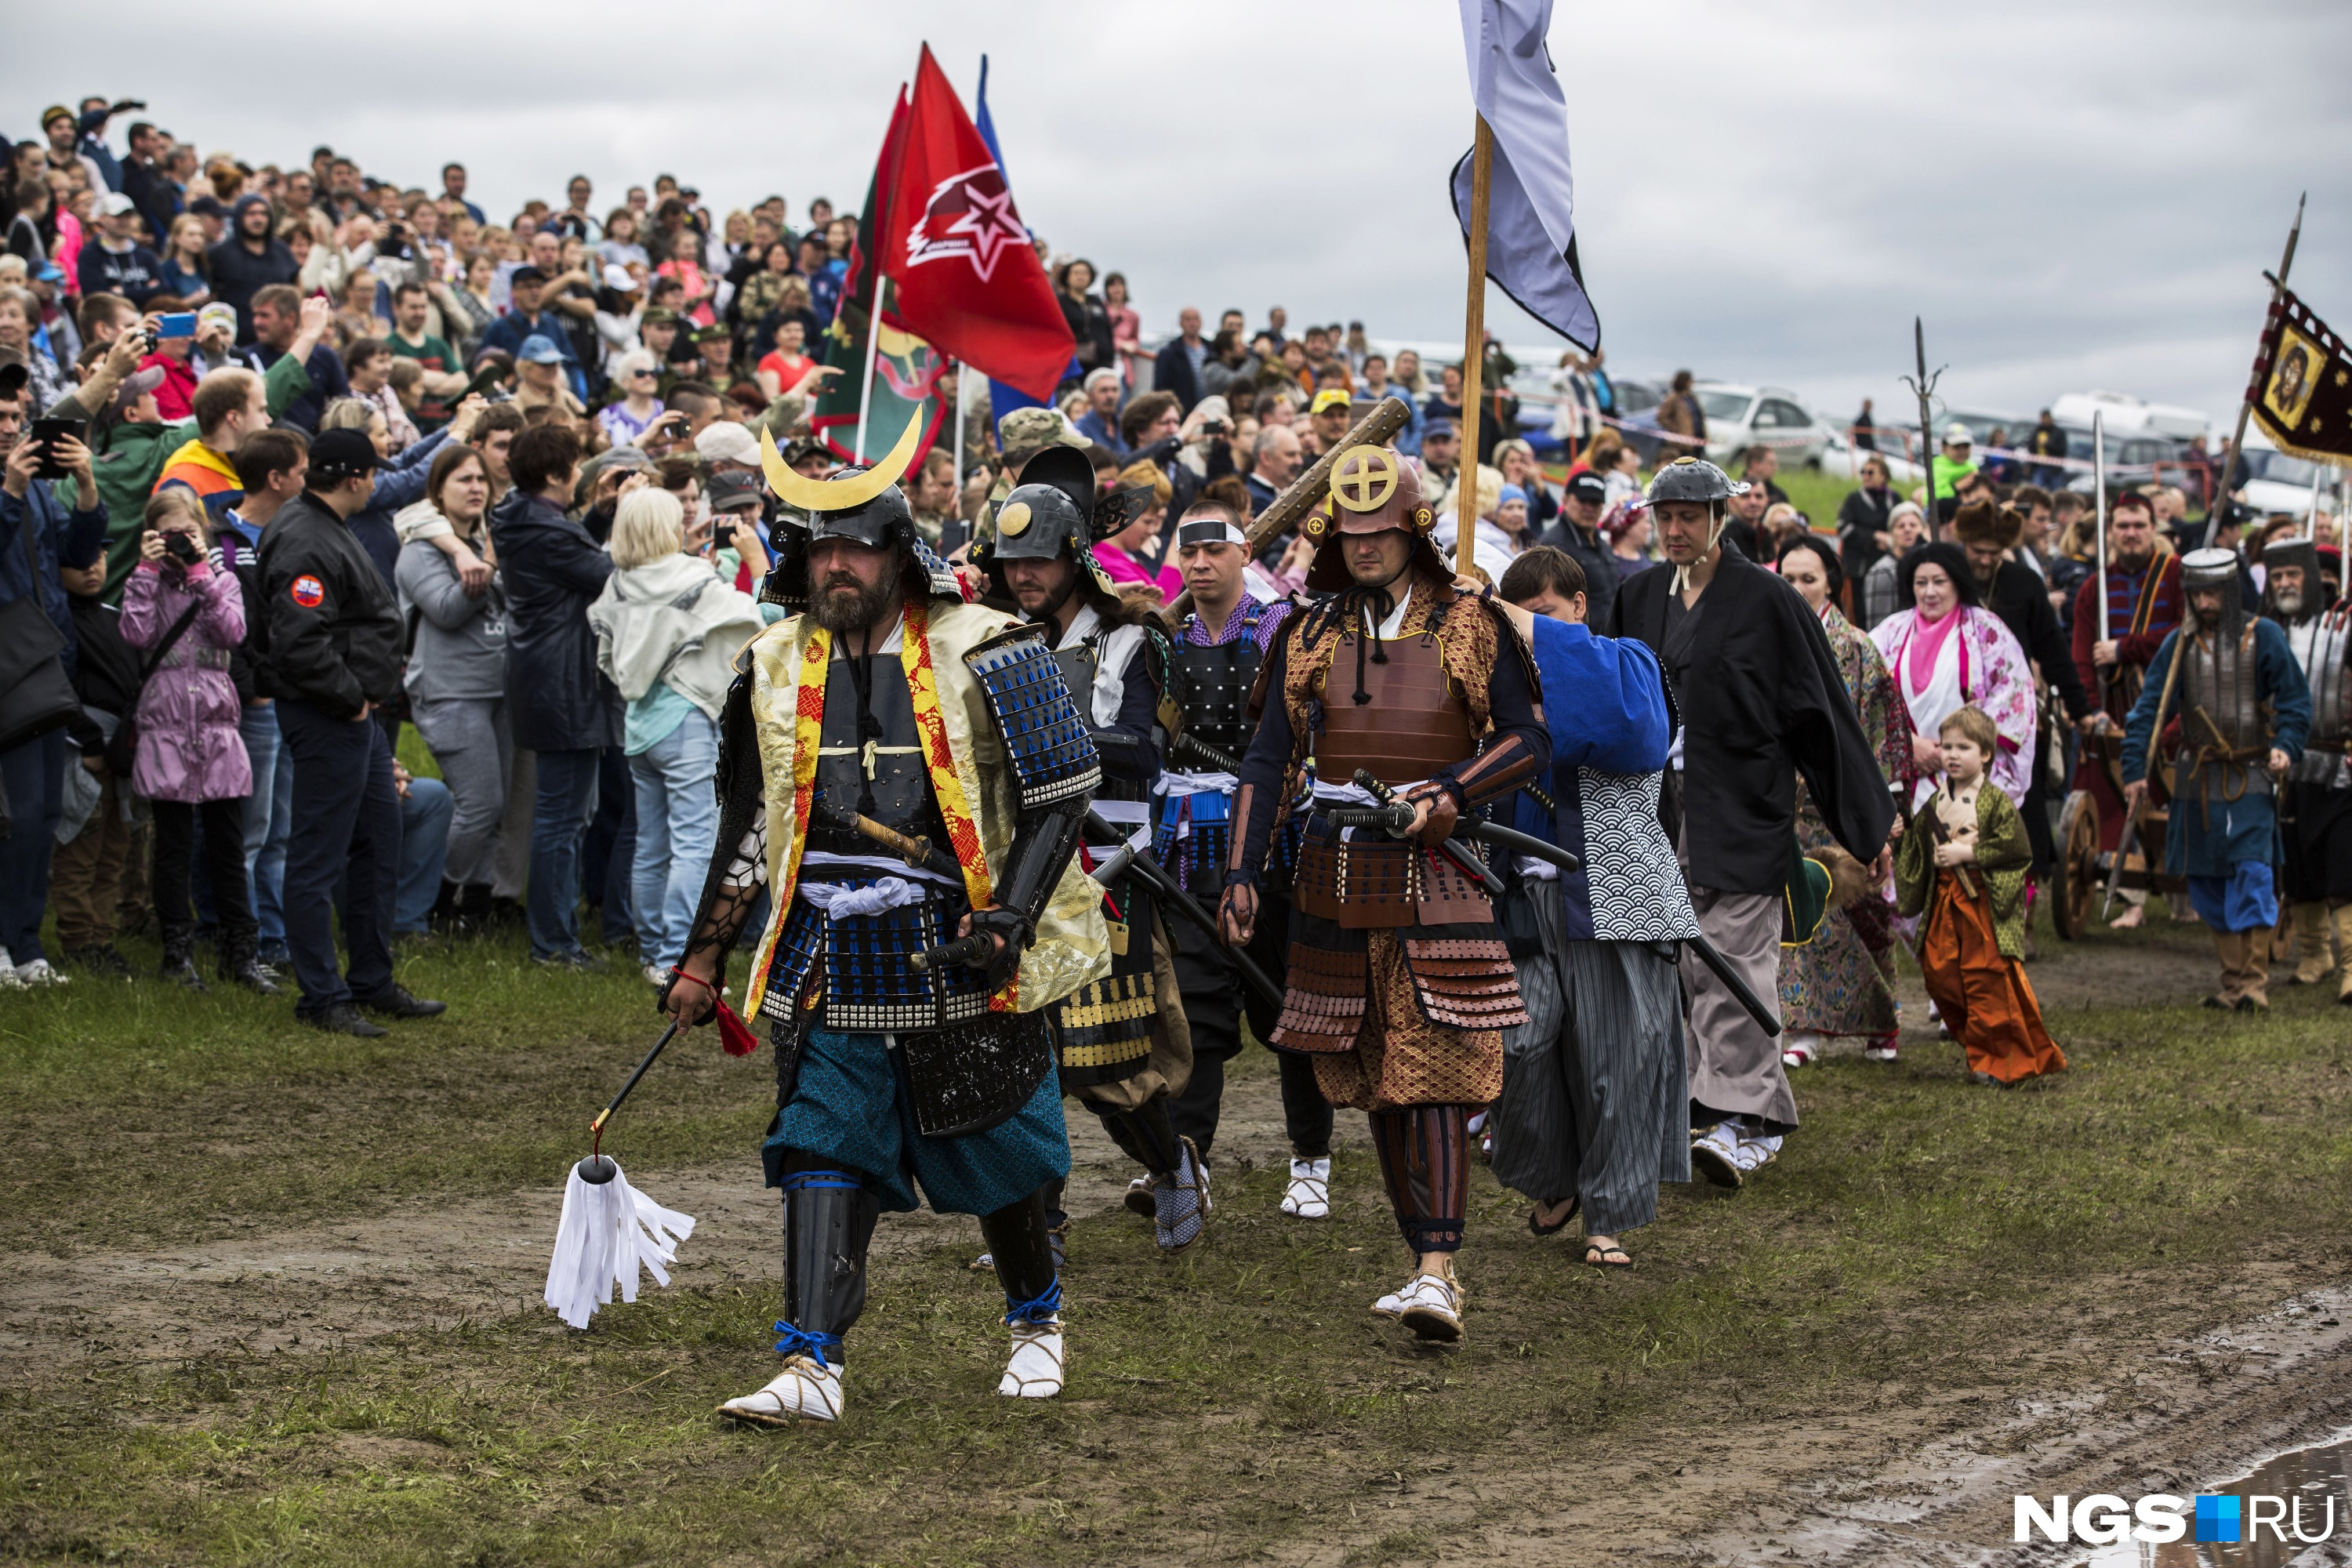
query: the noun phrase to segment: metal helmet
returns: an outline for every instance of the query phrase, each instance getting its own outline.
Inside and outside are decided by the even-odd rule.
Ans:
[[[1079,559],[1093,543],[1094,470],[1083,451],[1057,445],[1038,452],[1021,470],[1019,481],[995,508],[991,530],[973,550],[975,564],[996,559]]]
[[[1685,455],[1658,468],[1646,493],[1649,504],[1654,507],[1662,502],[1697,502],[1717,505],[1747,491],[1749,487],[1744,482],[1736,482],[1711,461]]]
[[[2261,558],[2266,573],[2263,611],[2275,618],[2303,620],[2327,608],[2318,547],[2314,540],[2301,537],[2277,539],[2264,548]],[[2300,568],[2303,574],[2303,590],[2298,606],[2291,614],[2279,609],[2276,595],[2277,571],[2282,567]]]
[[[1329,496],[1304,519],[1302,531],[1318,547],[1306,580],[1309,589],[1326,592],[1345,588],[1351,580],[1339,542],[1343,537],[1402,530],[1413,542],[1410,562],[1443,578],[1451,575],[1429,540],[1436,520],[1423,500],[1419,466],[1386,447],[1360,444],[1342,452],[1332,468]]]
[[[2235,637],[2242,627],[2243,614],[2241,586],[2241,563],[2235,552],[2225,548],[2210,547],[2189,552],[2181,557],[2180,579],[2184,596],[2200,590],[2219,590],[2222,597],[2218,625],[2225,636]]]
[[[821,480],[800,475],[786,465],[766,429],[761,435],[762,467],[769,485],[784,505],[770,532],[775,561],[760,596],[798,613],[807,607],[807,552],[821,540],[845,540],[873,548],[897,548],[926,577],[929,593],[960,596],[961,589],[952,569],[928,548],[916,528],[910,508],[898,483],[920,445],[924,422],[918,413],[889,453],[874,465],[847,467]]]
[[[991,521],[971,551],[972,564],[985,569],[997,560],[1069,558],[1078,565],[1076,590],[1105,604],[1117,602],[1118,586],[1095,559],[1093,546],[1121,532],[1150,506],[1152,491],[1145,487],[1097,496],[1093,466],[1082,450],[1058,444],[1035,453],[1020,470],[1019,482],[995,505]]]

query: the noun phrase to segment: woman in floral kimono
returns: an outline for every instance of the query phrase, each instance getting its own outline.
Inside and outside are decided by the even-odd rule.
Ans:
[[[1895,683],[1910,719],[1912,755],[1918,774],[1909,804],[1915,808],[1931,791],[1939,759],[1936,739],[1943,719],[1971,703],[1993,720],[2000,740],[1988,776],[2021,810],[2032,780],[2036,753],[2037,711],[2031,665],[2016,637],[1994,613],[1981,606],[1976,579],[1959,545],[1940,542],[1918,546],[1905,557],[1898,569],[1900,608],[1869,633]]]
[[[1793,1068],[1811,1064],[1829,1036],[1864,1036],[1864,1054],[1875,1059],[1894,1059],[1897,1025],[1890,902],[1882,888],[1870,886],[1851,900],[1832,909],[1811,942],[1788,951],[1780,972],[1780,1005],[1784,1026],[1783,1064]],[[1909,717],[1876,646],[1837,608],[1844,577],[1833,546],[1825,541],[1800,537],[1780,552],[1780,573],[1820,616],[1838,668],[1873,754],[1890,786],[1906,799],[1916,776],[1912,760]],[[1841,891],[1866,875],[1833,841],[1800,781],[1796,830],[1805,854],[1843,868],[1848,876],[1832,878]]]

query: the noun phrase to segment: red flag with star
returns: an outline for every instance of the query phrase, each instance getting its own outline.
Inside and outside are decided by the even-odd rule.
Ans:
[[[1074,340],[998,165],[926,45],[922,49],[881,243],[881,268],[896,285],[889,317],[940,351],[1041,400],[1050,399],[1074,353]]]

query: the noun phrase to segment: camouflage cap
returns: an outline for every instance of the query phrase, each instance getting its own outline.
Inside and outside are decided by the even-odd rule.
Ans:
[[[1016,409],[1007,413],[997,422],[1000,448],[1006,451],[1058,445],[1083,448],[1091,444],[1058,409],[1040,406]]]
[[[680,318],[676,310],[667,307],[650,307],[644,311],[640,322],[641,327],[660,324],[677,324]]]

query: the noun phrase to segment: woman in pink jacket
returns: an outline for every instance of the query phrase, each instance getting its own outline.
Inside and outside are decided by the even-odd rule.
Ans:
[[[144,508],[141,561],[127,583],[120,625],[124,640],[154,665],[138,700],[132,785],[153,807],[155,850],[152,888],[164,942],[163,975],[198,991],[206,989],[190,957],[194,928],[190,901],[190,874],[196,818],[202,815],[207,865],[219,926],[220,976],[268,995],[278,989],[257,963],[257,927],[247,897],[243,819],[253,776],[240,731],[241,704],[230,673],[230,655],[246,636],[240,580],[203,550],[204,512],[194,492],[176,487],[158,492]]]

